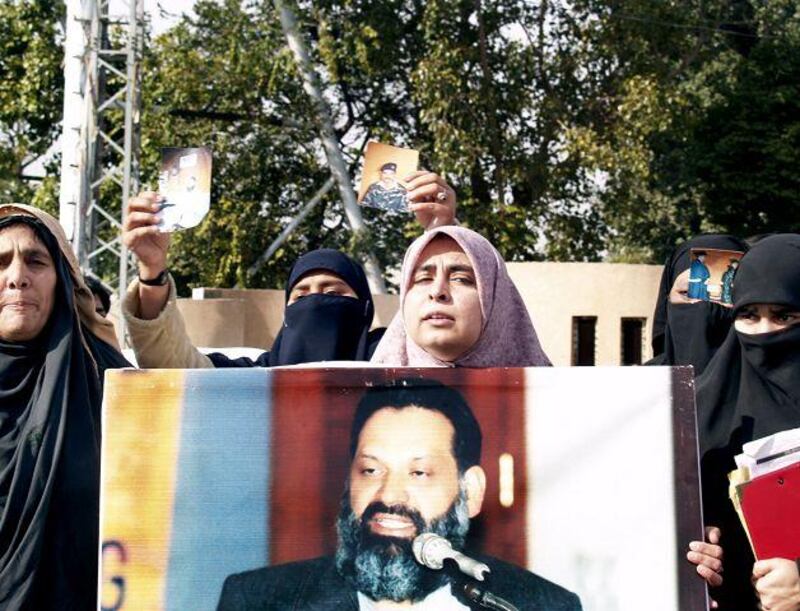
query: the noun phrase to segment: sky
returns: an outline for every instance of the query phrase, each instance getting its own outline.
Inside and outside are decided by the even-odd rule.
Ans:
[[[150,16],[152,27],[152,33],[154,36],[163,32],[176,23],[183,13],[190,13],[195,3],[195,0],[144,0],[144,10]],[[114,12],[115,6],[123,3],[118,0],[112,0],[111,8],[111,12]]]

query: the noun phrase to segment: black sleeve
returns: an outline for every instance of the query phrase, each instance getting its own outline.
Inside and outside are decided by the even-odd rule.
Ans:
[[[247,357],[241,357],[232,359],[220,353],[211,353],[207,355],[211,361],[215,368],[265,367],[269,367],[269,352],[264,352],[254,361]]]

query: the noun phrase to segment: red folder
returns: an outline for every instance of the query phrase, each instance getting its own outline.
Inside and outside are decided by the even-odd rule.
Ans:
[[[754,550],[757,559],[782,558],[793,560],[800,558],[800,463],[796,463],[776,471],[755,478],[744,484],[740,492],[743,512]]]

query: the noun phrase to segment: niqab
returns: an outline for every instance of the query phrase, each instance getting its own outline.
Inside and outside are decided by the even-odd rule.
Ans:
[[[216,367],[247,366],[278,366],[327,361],[367,361],[382,335],[382,330],[370,331],[374,315],[374,306],[367,279],[362,267],[345,254],[333,249],[319,249],[305,254],[297,260],[290,271],[285,290],[285,298],[287,303],[292,290],[302,277],[311,272],[321,271],[333,273],[346,282],[356,292],[356,298],[336,295],[318,294],[307,295],[286,307],[283,324],[269,352],[264,353],[255,361],[246,358],[230,359],[218,353],[210,354],[209,358]]]
[[[681,244],[666,261],[661,279],[653,322],[652,342],[654,357],[647,365],[693,365],[696,377],[702,372],[726,337],[733,321],[732,309],[716,303],[704,301],[690,304],[670,303],[669,295],[676,278],[690,267],[691,249],[714,249],[746,252],[749,246],[743,241],[731,235],[701,235]]]
[[[728,498],[727,474],[735,468],[734,456],[741,453],[743,444],[755,439],[800,426],[800,326],[796,325],[781,331],[751,335],[738,332],[733,328],[697,383],[697,401],[705,522],[722,528],[722,545],[725,552],[725,574],[719,601],[723,609],[755,609],[755,600],[749,577],[754,559],[743,530]],[[800,234],[779,234],[761,240],[742,258],[733,291],[735,312],[751,304],[780,304],[800,311]]]
[[[0,228],[19,223],[29,226],[46,246],[52,258],[58,277],[53,311],[45,328],[35,339],[27,342],[0,341],[0,608],[48,610],[94,609],[96,605],[99,516],[100,420],[102,374],[105,368],[129,365],[117,350],[112,325],[94,312],[93,303],[63,232],[55,219],[34,208],[17,204],[0,206]]]
[[[471,367],[512,367],[547,366],[551,364],[541,346],[526,307],[516,287],[508,274],[503,258],[488,240],[471,230],[456,226],[443,226],[427,232],[415,240],[407,250],[402,266],[399,309],[372,357],[371,362],[393,366],[441,367],[446,366]],[[436,358],[414,342],[407,334],[403,319],[403,309],[406,295],[410,287],[414,272],[424,248],[438,235],[446,235],[458,244],[470,260],[476,277],[482,316],[482,331],[476,343],[464,354],[451,363]]]

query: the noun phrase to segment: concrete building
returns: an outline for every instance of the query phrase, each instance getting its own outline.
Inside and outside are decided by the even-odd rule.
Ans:
[[[643,363],[652,356],[650,342],[652,319],[662,266],[600,263],[533,263],[508,263],[508,269],[526,304],[545,350],[555,365],[622,365]],[[268,350],[280,328],[283,315],[284,292],[279,290],[255,289],[246,290],[201,288],[193,290],[192,299],[179,299],[178,306],[184,317],[189,334],[196,346],[208,348],[247,347]],[[375,326],[387,326],[398,307],[397,295],[377,295]]]

